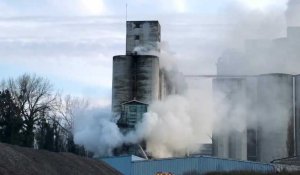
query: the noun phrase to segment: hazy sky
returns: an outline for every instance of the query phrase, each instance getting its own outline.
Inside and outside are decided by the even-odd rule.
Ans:
[[[100,105],[109,105],[111,96],[112,55],[125,54],[125,4],[128,3],[128,20],[159,20],[162,28],[162,40],[167,45],[170,52],[184,74],[215,74],[215,62],[225,47],[240,47],[242,38],[263,37],[270,38],[284,35],[284,12],[286,8],[287,0],[127,0],[16,0],[0,0],[0,79],[18,76],[23,73],[34,73],[49,78],[57,90],[61,90],[65,93],[89,98],[94,102]],[[271,29],[264,33],[264,28]]]

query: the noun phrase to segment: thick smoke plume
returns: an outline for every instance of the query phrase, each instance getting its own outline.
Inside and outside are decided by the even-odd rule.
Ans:
[[[163,157],[180,156],[191,153],[199,152],[202,144],[210,141],[209,140],[210,130],[211,126],[207,119],[213,116],[207,113],[202,113],[197,104],[198,99],[191,94],[188,93],[183,95],[171,95],[164,100],[153,103],[150,107],[149,112],[145,114],[144,120],[137,126],[137,133],[142,135],[147,144],[147,151],[151,153],[155,157]],[[144,130],[145,126],[150,129]],[[204,109],[204,106],[200,107]]]
[[[289,0],[288,4],[288,8],[286,12],[287,25],[290,26],[300,26],[300,16],[299,12],[300,8],[300,1],[296,0]]]
[[[212,99],[206,94],[211,88],[202,89],[202,90],[188,88],[186,83],[182,74],[178,72],[177,65],[171,64],[167,67],[170,81],[172,85],[176,90],[177,94],[170,95],[161,101],[156,101],[150,105],[148,111],[144,116],[143,120],[138,123],[136,129],[126,135],[122,135],[117,126],[115,121],[113,121],[109,110],[78,110],[75,119],[74,134],[76,143],[85,145],[87,149],[95,152],[99,155],[111,155],[113,149],[125,143],[130,144],[140,143],[142,140],[146,140],[147,149],[146,151],[150,153],[155,157],[169,157],[179,155],[191,154],[197,152],[201,149],[201,144],[211,142],[211,125],[213,116]],[[159,56],[163,63],[175,56],[172,56],[168,50],[162,50],[162,54],[158,53],[151,53]],[[205,97],[206,103],[200,107],[198,105],[201,100]]]
[[[93,111],[92,113],[82,112],[78,113],[77,124],[74,129],[75,139],[78,143],[83,144],[89,149],[98,153],[99,155],[110,154],[113,148],[119,146],[123,143],[137,143],[146,139],[147,148],[147,152],[152,153],[154,157],[167,157],[197,152],[201,148],[201,144],[211,142],[213,126],[220,126],[223,119],[227,113],[231,113],[233,117],[229,119],[228,123],[241,133],[245,131],[245,120],[255,119],[245,117],[252,113],[259,113],[259,111],[254,112],[250,110],[264,110],[262,109],[248,107],[254,102],[249,102],[245,92],[237,93],[234,99],[238,99],[235,104],[231,99],[227,99],[226,94],[213,94],[213,90],[211,80],[188,79],[185,86],[182,80],[182,76],[174,76],[173,80],[173,84],[182,86],[179,94],[174,94],[167,97],[161,101],[157,101],[149,106],[149,112],[145,114],[143,120],[137,125],[136,130],[124,136],[119,131],[109,112],[100,114]],[[291,0],[288,4],[287,1],[280,1],[281,4],[286,4],[288,8],[273,8],[261,10],[254,10],[237,3],[227,10],[233,12],[230,18],[232,29],[221,34],[227,36],[216,41],[221,45],[215,50],[208,45],[207,50],[216,52],[222,55],[217,64],[219,74],[234,74],[236,75],[270,73],[276,72],[287,73],[299,73],[298,69],[300,65],[299,58],[300,57],[299,48],[300,37],[296,30],[286,30],[286,21],[289,25],[296,24],[294,18],[298,17],[296,12],[300,10],[297,0],[293,1]],[[168,51],[166,42],[161,44],[161,53],[154,52],[147,48],[140,47],[135,50],[141,54],[154,54],[159,56],[161,67],[166,69],[170,72],[180,72],[180,65],[176,64],[177,60],[182,58],[176,59],[173,54]],[[219,128],[219,132],[223,132],[226,128]],[[197,54],[210,55],[204,52]],[[285,15],[287,20],[283,20]],[[261,38],[264,40],[256,40]]]
[[[92,151],[97,154],[94,156],[107,155],[111,155],[112,151],[115,147],[120,146],[123,141],[122,135],[119,130],[116,124],[112,119],[110,109],[82,109],[75,111],[74,124],[74,141],[79,144],[84,145],[88,150]]]

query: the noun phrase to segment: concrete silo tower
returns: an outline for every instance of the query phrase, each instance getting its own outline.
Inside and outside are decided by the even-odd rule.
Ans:
[[[112,111],[116,119],[119,119],[123,124],[118,126],[125,132],[132,128],[132,123],[126,127],[126,116],[128,116],[123,105],[133,100],[137,101],[138,103],[149,104],[159,99],[160,83],[159,57],[150,54],[159,52],[160,34],[160,26],[158,21],[127,21],[126,46],[126,55],[113,56],[113,73],[112,96]],[[139,117],[130,116],[132,121],[135,117],[137,122]],[[127,112],[133,111],[135,107],[131,105],[131,109]],[[136,114],[140,117],[141,114]]]
[[[158,21],[127,21],[126,28],[127,29],[126,34],[126,55],[131,55],[136,53],[139,52],[143,54],[147,54],[151,53],[158,52],[160,51],[159,44],[161,40],[161,30],[160,25]]]
[[[147,111],[148,105],[154,101],[159,100],[161,92],[160,91],[161,88],[159,59],[156,55],[160,51],[159,47],[160,39],[160,25],[158,21],[127,21],[126,28],[127,26],[126,39],[126,55],[113,56],[113,73],[112,96],[112,111],[118,126],[123,134],[125,134],[131,130],[133,130],[138,121],[142,120],[143,114]],[[141,142],[140,144],[134,144],[124,145],[114,150],[114,153],[118,155],[125,154],[134,154],[143,156],[144,152],[139,148],[145,149],[145,143]]]

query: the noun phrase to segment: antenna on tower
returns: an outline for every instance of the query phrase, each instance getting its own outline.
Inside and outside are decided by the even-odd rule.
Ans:
[[[128,6],[126,1],[126,22],[127,20],[127,6]]]
[[[127,8],[128,4],[127,6],[127,0],[126,0],[126,4],[125,9],[126,7],[125,11],[125,15],[126,13],[125,18],[125,29],[126,35],[125,44],[126,42],[125,49],[125,53],[128,54],[126,53],[127,47]]]

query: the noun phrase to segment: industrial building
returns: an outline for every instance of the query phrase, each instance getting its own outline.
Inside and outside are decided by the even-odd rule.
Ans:
[[[244,52],[234,51],[227,52],[218,60],[217,67],[218,75],[223,75],[213,79],[214,94],[215,96],[219,121],[215,126],[213,136],[213,155],[220,157],[255,161],[268,162],[279,159],[296,156],[300,156],[300,88],[299,75],[292,75],[300,71],[297,67],[292,65],[298,63],[300,52],[300,27],[288,27],[286,37],[279,38],[272,40],[246,40]],[[283,73],[275,73],[265,74],[265,72],[285,72]],[[258,63],[252,60],[260,60]]]
[[[218,118],[213,130],[212,145],[208,144],[202,152],[207,155],[211,155],[222,158],[267,162],[277,159],[300,155],[300,75],[280,74],[268,74],[241,76],[241,72],[236,69],[230,69],[230,55],[233,60],[237,60],[244,55],[239,53],[230,54],[220,59],[217,65],[219,77],[216,77],[213,81],[213,86],[215,98],[216,110]],[[143,114],[147,112],[150,104],[158,100],[162,100],[167,96],[174,93],[179,93],[184,83],[179,85],[172,83],[173,76],[178,76],[179,72],[168,72],[160,67],[159,46],[161,39],[160,25],[158,21],[127,21],[126,44],[126,55],[113,56],[112,111],[118,126],[123,134],[125,134],[135,129],[137,123],[142,120]],[[114,150],[114,155],[135,155],[147,157],[145,140],[137,144],[125,144]],[[281,44],[296,47],[294,39],[288,39],[291,37],[300,36],[297,28],[289,28],[287,38],[274,40],[272,46],[276,48]],[[247,43],[246,55],[251,56],[254,48],[259,49],[261,53],[268,54],[270,50],[266,45],[270,42],[262,42],[262,44],[256,44],[255,40]],[[241,69],[245,63],[239,62]]]
[[[270,73],[278,73],[295,74],[299,74],[299,68],[293,65],[299,65],[300,45],[300,27],[293,26],[287,28],[286,32],[286,36],[278,38],[272,39],[251,39],[245,41],[244,47],[238,50],[232,50],[232,49],[225,51],[217,61],[217,74],[220,75],[256,75]]]
[[[231,78],[218,78],[214,79],[213,83],[215,94],[219,94],[217,105],[225,105],[225,109],[217,110],[220,124],[217,124],[214,130],[213,147],[214,155],[219,157],[267,162],[277,159],[296,155],[299,150],[296,143],[298,130],[294,128],[300,117],[296,112],[296,104],[299,99],[296,95],[297,90],[296,81],[297,76],[285,74],[267,74],[263,75]]]
[[[126,55],[113,56],[113,73],[112,96],[112,110],[114,118],[117,122],[117,124],[123,134],[125,134],[134,129],[138,121],[141,121],[144,113],[148,111],[148,105],[155,101],[161,100],[171,93],[176,93],[176,86],[171,86],[171,79],[169,78],[166,70],[160,68],[159,58],[161,35],[161,29],[158,21],[127,21],[126,26]],[[117,155],[129,154],[144,155],[145,144],[143,142],[137,145],[124,145],[120,148],[115,149],[114,153]]]
[[[148,160],[135,156],[122,156],[118,157],[111,157],[100,159],[102,160],[110,165],[125,175],[163,175],[190,175],[195,174],[195,175],[208,173],[209,172],[216,172],[237,171],[241,171],[264,172],[262,173],[271,172],[269,173],[275,172],[276,166],[274,165],[248,161],[242,161],[226,159],[210,157],[208,156],[196,156],[175,158],[157,159]]]

